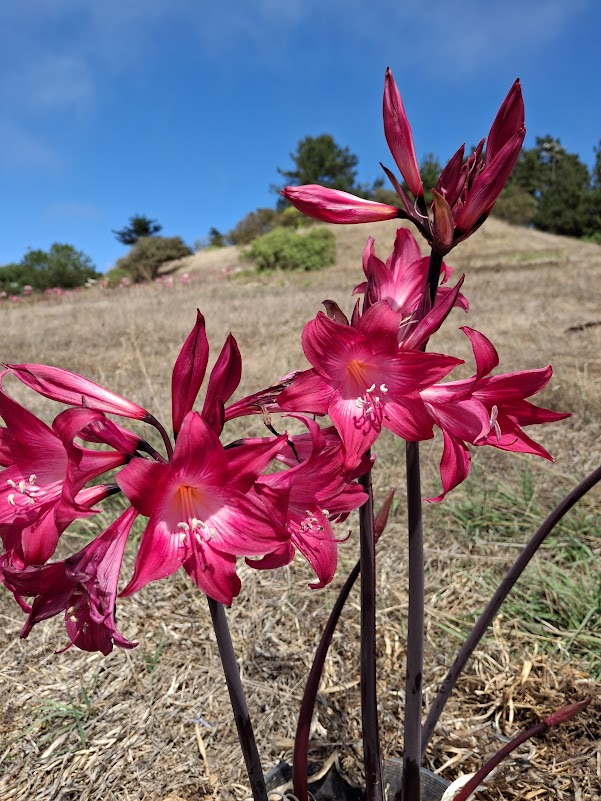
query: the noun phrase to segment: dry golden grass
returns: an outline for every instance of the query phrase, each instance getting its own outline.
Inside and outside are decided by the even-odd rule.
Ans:
[[[75,651],[55,655],[64,640],[60,619],[39,625],[25,642],[17,639],[23,615],[6,592],[0,592],[3,629],[0,639],[0,798],[13,801],[90,800],[181,801],[246,798],[247,788],[205,601],[184,576],[178,575],[119,603],[119,625],[125,636],[141,641],[137,650],[103,656]],[[193,277],[191,285],[144,286],[112,291],[94,290],[67,298],[1,308],[4,361],[43,362],[64,366],[107,385],[168,420],[170,412],[170,372],[199,306],[205,316],[214,359],[230,329],[236,335],[244,360],[243,395],[304,364],[300,342],[301,325],[314,315],[325,297],[351,311],[350,289],[361,280],[360,255],[368,234],[376,237],[378,255],[385,257],[392,245],[395,224],[336,227],[338,265],[319,274],[249,276],[235,249],[195,255],[179,267]],[[469,499],[481,481],[494,488],[497,475],[512,482],[512,465],[532,465],[536,504],[546,511],[556,495],[600,463],[601,312],[598,287],[601,276],[601,247],[510,227],[492,219],[477,235],[454,251],[448,261],[467,276],[464,290],[473,307],[468,318],[457,311],[429,347],[471,359],[464,335],[452,328],[468,322],[496,342],[503,372],[554,364],[555,373],[540,402],[576,415],[536,434],[557,459],[556,465],[538,465],[497,452],[476,454],[480,478],[470,479],[459,492]],[[243,592],[228,612],[265,766],[289,756],[296,714],[313,647],[344,577],[356,559],[355,537],[341,547],[339,578],[323,592],[308,591],[309,571],[302,563],[265,575],[242,566]],[[585,663],[570,663],[567,647],[550,653],[543,637],[526,634],[518,619],[501,614],[491,635],[478,650],[442,720],[427,763],[449,778],[472,768],[501,744],[499,738],[527,725],[533,718],[594,689]],[[516,542],[493,537],[472,541],[444,511],[427,509],[428,592],[426,701],[431,698],[457,647],[458,638],[487,597],[478,576],[504,569],[516,554]],[[601,799],[601,709],[597,703],[564,730],[524,748],[481,799]],[[320,695],[312,743],[315,762],[322,765],[334,749],[347,776],[358,781],[360,774],[357,632],[359,602],[354,594],[335,638]],[[387,756],[399,756],[406,605],[403,517],[400,508],[380,544],[378,576],[380,585],[379,654],[383,746]],[[386,435],[378,444],[377,497],[403,482],[402,449]],[[7,379],[5,387],[42,417],[50,418],[53,406]],[[423,447],[426,493],[437,487],[438,440]],[[65,535],[65,547],[80,548],[89,529],[106,521],[94,520]],[[232,438],[247,430],[245,421],[233,425]],[[570,632],[557,631],[546,638],[569,640]],[[599,547],[592,538],[586,544],[599,557]]]

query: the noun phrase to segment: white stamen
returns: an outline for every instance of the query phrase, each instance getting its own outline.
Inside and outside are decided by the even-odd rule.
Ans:
[[[22,479],[19,483],[18,488],[20,493],[25,494],[26,486],[26,482],[23,480]]]
[[[322,509],[321,511],[324,516],[328,516],[330,514],[329,510],[325,509]]]
[[[355,402],[357,407],[361,409],[361,408],[365,406],[366,403],[364,399],[360,397],[358,397]]]
[[[34,474],[33,474],[29,476],[28,483],[31,485],[35,485],[37,478],[38,477]]]
[[[385,394],[389,391],[388,389],[384,383],[383,382],[380,386],[380,391]]]
[[[15,503],[15,497],[14,493],[10,493],[7,497],[7,502],[8,500],[9,505],[13,506],[17,505]]]
[[[178,529],[185,532],[189,532],[190,528],[188,524],[185,522],[180,522],[176,525]]]
[[[17,486],[14,480],[10,479],[6,481],[8,485],[9,486],[14,489],[17,489]]]
[[[371,387],[366,390],[367,393],[370,393],[374,391],[376,387],[375,382]]]

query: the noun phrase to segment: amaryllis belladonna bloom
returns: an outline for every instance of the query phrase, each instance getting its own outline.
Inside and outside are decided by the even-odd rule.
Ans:
[[[277,398],[282,409],[329,415],[340,435],[346,452],[345,466],[350,469],[358,463],[365,452],[374,443],[383,426],[407,440],[423,440],[433,436],[432,420],[426,412],[418,392],[438,381],[462,361],[445,355],[399,349],[398,339],[400,316],[385,300],[370,306],[354,327],[331,320],[321,312],[305,326],[302,336],[303,349],[312,368],[303,372]]]
[[[552,373],[551,365],[540,369],[519,371],[491,376],[491,372],[499,363],[498,355],[492,343],[481,333],[468,327],[462,327],[463,332],[470,338],[476,364],[476,373],[472,378],[428,387],[420,393],[432,418],[442,430],[444,441],[440,472],[444,492],[431,501],[438,501],[467,477],[471,461],[467,443],[474,445],[489,445],[504,450],[537,455],[553,462],[551,455],[539,444],[526,435],[521,427],[536,424],[557,421],[568,417],[570,413],[560,413],[533,405],[526,400],[540,391],[550,380]]]
[[[412,220],[437,254],[443,255],[478,228],[490,213],[516,162],[525,136],[524,111],[520,82],[516,80],[498,111],[489,133],[485,152],[483,139],[468,158],[464,159],[464,144],[459,148],[443,170],[432,192],[433,200],[429,209],[425,203],[423,186],[419,171],[412,134],[402,101],[391,71],[386,71],[383,107],[384,129],[389,148],[408,188],[407,192],[393,173],[384,166],[385,171],[399,197],[400,206],[393,215],[395,207],[364,200],[349,194],[313,185],[285,188],[282,194],[303,213],[320,220],[333,223],[357,223],[401,217]]]
[[[114,644],[124,648],[133,648],[136,644],[125,639],[117,630],[114,616],[119,576],[125,544],[137,512],[130,507],[106,530],[76,554],[63,561],[49,564],[42,567],[29,567],[21,571],[4,569],[5,580],[9,588],[20,595],[35,596],[28,618],[21,632],[21,637],[27,637],[34,625],[65,610],[65,624],[70,644],[87,651],[100,651],[106,655],[112,650]]]
[[[367,495],[344,466],[344,452],[339,435],[332,428],[326,435],[313,420],[305,419],[310,435],[290,438],[297,458],[293,461],[284,460],[292,465],[291,469],[262,476],[256,481],[255,490],[273,511],[286,510],[280,521],[290,533],[290,540],[261,560],[246,560],[253,568],[268,569],[282,566],[292,561],[296,549],[305,557],[315,572],[318,580],[308,586],[316,589],[326,586],[334,577],[337,564],[338,541],[331,525],[332,521],[344,519],[367,500]],[[364,474],[372,465],[368,463],[361,469]],[[306,453],[305,446],[310,442],[310,452]],[[292,454],[292,448],[288,442],[286,449]],[[301,463],[295,463],[298,457]]]
[[[115,478],[135,510],[149,518],[136,558],[133,577],[122,594],[128,595],[138,590],[147,583],[170,575],[182,566],[201,590],[218,601],[229,605],[241,588],[236,571],[236,556],[262,556],[276,549],[290,536],[258,500],[249,494],[254,483],[286,440],[284,435],[261,443],[224,449],[215,432],[197,412],[189,412],[183,420],[172,457],[168,465],[135,457]]]
[[[6,424],[9,437],[5,437],[7,459],[10,463],[2,473],[0,488],[0,526],[9,526],[4,536],[11,539],[11,560],[21,560],[24,565],[43,564],[54,552],[59,536],[73,520],[92,514],[90,506],[77,500],[78,493],[92,479],[125,463],[128,454],[117,451],[95,451],[74,445],[72,441],[79,429],[97,414],[85,409],[85,419],[73,420],[72,413],[79,410],[66,410],[57,416],[52,429],[0,389],[0,413]]]
[[[384,263],[375,254],[373,237],[369,237],[363,253],[363,269],[367,280],[355,287],[353,294],[364,294],[363,311],[378,300],[386,300],[393,310],[400,312],[403,319],[412,317],[422,303],[428,270],[429,257],[422,257],[419,246],[415,238],[408,229],[398,228],[393,251]],[[452,274],[452,269],[442,261],[440,271],[441,284],[446,284]],[[447,286],[439,286],[435,301],[439,304],[452,289]],[[458,294],[455,303],[467,312],[469,305],[464,295]]]

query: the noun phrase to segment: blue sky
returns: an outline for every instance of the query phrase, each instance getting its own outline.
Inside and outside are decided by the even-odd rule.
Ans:
[[[303,136],[328,132],[359,156],[359,180],[368,182],[380,175],[379,160],[393,168],[382,131],[381,102],[385,67],[391,66],[412,125],[418,157],[433,151],[444,162],[463,141],[473,145],[487,133],[497,109],[516,76],[522,79],[526,108],[527,148],[537,135],[551,134],[590,164],[601,133],[601,86],[598,57],[601,7],[596,0],[436,0],[236,0],[218,3],[213,0],[31,0],[0,3],[0,180],[2,186],[0,264],[19,260],[29,247],[47,249],[53,241],[71,243],[89,255],[102,271],[127,251],[111,234],[137,212],[159,220],[165,235],[180,235],[190,244],[205,237],[211,225],[226,231],[252,209],[276,202],[268,186],[278,181],[277,167],[290,168],[289,155]]]

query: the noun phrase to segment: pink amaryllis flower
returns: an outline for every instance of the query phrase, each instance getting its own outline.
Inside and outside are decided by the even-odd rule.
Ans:
[[[461,361],[445,355],[399,349],[398,339],[400,316],[385,300],[369,307],[353,326],[331,320],[321,312],[305,326],[302,336],[303,349],[312,368],[299,374],[292,384],[279,395],[277,401],[282,409],[329,415],[340,435],[346,452],[345,468],[352,469],[375,441],[383,426],[407,440],[423,440],[433,436],[432,420],[425,410],[419,392],[447,375]]]
[[[471,459],[467,445],[489,445],[504,450],[532,454],[553,461],[551,455],[539,444],[526,435],[522,428],[529,425],[557,421],[568,417],[570,413],[561,413],[532,405],[526,399],[538,393],[550,380],[552,373],[551,366],[533,370],[526,370],[491,376],[491,372],[499,363],[498,354],[491,342],[481,333],[468,327],[462,327],[463,332],[470,338],[476,364],[476,373],[472,378],[433,386],[419,392],[429,413],[442,431],[444,440],[440,471],[444,493],[430,501],[439,501],[466,478],[469,472]]]
[[[102,412],[139,420],[149,421],[152,416],[140,406],[81,376],[64,369],[45,365],[44,364],[5,364],[6,368],[27,386],[49,399],[74,406],[82,406]]]
[[[375,254],[373,237],[369,237],[363,253],[363,269],[367,280],[355,287],[353,294],[364,294],[363,311],[377,301],[386,300],[393,310],[400,312],[403,319],[411,318],[422,304],[428,271],[429,257],[423,257],[416,239],[408,229],[399,228],[396,235],[394,247],[386,262],[381,261]],[[440,269],[440,277],[442,284],[446,284],[452,274],[452,269],[442,261]],[[440,304],[452,289],[446,286],[439,286],[435,301]],[[467,299],[460,292],[454,303],[467,311],[469,307]]]
[[[483,139],[468,158],[464,161],[464,144],[459,148],[443,170],[432,192],[433,199],[430,208],[426,207],[410,126],[392,73],[389,68],[386,72],[383,107],[384,130],[392,155],[408,187],[408,193],[389,169],[384,169],[399,197],[400,206],[395,215],[411,220],[438,254],[443,255],[478,228],[490,213],[516,162],[525,136],[524,111],[520,82],[516,80],[498,111],[489,133],[485,152]],[[343,223],[393,219],[393,207],[375,203],[372,215],[359,213],[371,202],[341,192],[335,197],[325,196],[322,186],[285,187],[282,194],[294,205],[307,215],[326,222]]]
[[[320,220],[324,222],[341,223],[361,223],[396,219],[399,215],[398,209],[394,206],[360,198],[345,191],[328,188],[317,185],[306,185],[298,187],[287,187],[281,192],[297,209],[306,215]]]
[[[8,568],[3,571],[7,587],[20,596],[34,596],[27,620],[21,632],[21,637],[26,638],[36,623],[65,611],[65,623],[70,642],[68,646],[73,645],[85,651],[100,651],[106,655],[112,650],[114,644],[124,648],[131,648],[137,645],[122,636],[116,628],[115,617],[115,607],[120,569],[126,541],[137,513],[131,506],[106,530],[76,554],[63,561],[49,564],[41,567],[29,567],[20,571]]]
[[[217,601],[230,604],[241,588],[236,571],[236,556],[258,557],[275,550],[290,536],[256,498],[249,494],[257,478],[286,440],[285,435],[261,443],[224,449],[215,432],[199,413],[189,412],[183,420],[171,461],[167,465],[135,457],[117,476],[117,482],[135,509],[149,518],[136,558],[133,577],[121,594],[128,595],[138,590],[147,583],[170,575],[182,566],[201,590]]]
[[[251,567],[262,569],[280,567],[291,562],[297,549],[305,557],[315,572],[318,581],[308,585],[313,588],[322,588],[332,581],[336,572],[338,543],[331,524],[335,521],[342,521],[352,511],[364,504],[368,497],[351,473],[344,468],[345,458],[341,440],[334,428],[322,432],[316,422],[305,418],[304,422],[309,430],[308,434],[290,438],[300,464],[283,457],[284,462],[293,465],[290,469],[258,477],[254,490],[269,506],[271,510],[288,509],[280,522],[290,532],[290,540],[260,560],[246,560]],[[361,473],[366,472],[372,466],[370,462],[362,466]],[[288,442],[286,448],[292,454],[292,448]]]
[[[73,440],[80,428],[98,414],[85,409],[85,419],[72,417],[73,410],[66,410],[57,416],[52,429],[0,389],[0,415],[6,423],[8,436],[4,436],[6,469],[1,472],[0,497],[0,526],[8,526],[10,530],[12,560],[22,560],[23,565],[43,564],[54,552],[59,536],[73,520],[94,513],[90,505],[77,500],[78,494],[91,479],[124,464],[128,454],[117,451],[95,451],[75,445]]]

